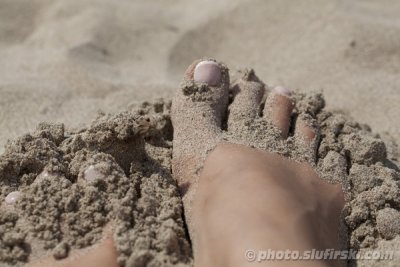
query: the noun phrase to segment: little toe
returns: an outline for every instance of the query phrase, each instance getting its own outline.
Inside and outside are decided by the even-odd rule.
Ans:
[[[263,83],[257,77],[252,69],[250,70],[246,70],[242,72],[240,78],[233,84],[232,89],[234,99],[232,103],[229,108],[228,130],[233,125],[237,123],[258,117],[263,96],[265,91],[265,87]]]
[[[291,120],[291,116],[294,105],[294,103],[291,97],[291,92],[286,88],[278,86],[274,88],[268,97],[266,101],[263,113],[264,118],[271,121],[281,132],[282,138],[287,138],[289,132]]]

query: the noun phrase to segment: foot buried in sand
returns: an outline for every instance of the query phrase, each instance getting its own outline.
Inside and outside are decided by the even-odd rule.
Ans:
[[[387,157],[385,144],[366,127],[346,119],[343,115],[324,111],[324,100],[320,94],[309,95],[301,94],[280,86],[270,89],[250,70],[240,71],[231,81],[227,66],[212,59],[196,61],[188,68],[171,106],[166,103],[144,104],[139,110],[101,116],[87,129],[66,133],[60,125],[40,125],[37,132],[23,137],[11,144],[0,158],[0,192],[5,201],[0,207],[0,262],[19,265],[27,262],[33,266],[193,266],[253,266],[244,255],[247,250],[293,250],[297,251],[352,248],[357,249],[399,247],[400,225],[394,222],[399,217],[400,197],[398,168]],[[266,261],[260,263],[270,266],[341,266],[344,262],[330,261]],[[192,244],[192,251],[185,230],[179,190],[182,197],[186,222]],[[171,167],[176,184],[169,173]]]
[[[322,181],[312,169],[309,163],[299,163],[267,151],[269,142],[275,143],[270,147],[278,148],[277,143],[286,142],[292,122],[291,117],[294,104],[289,90],[279,87],[269,93],[261,114],[262,101],[266,92],[264,84],[256,77],[253,71],[245,71],[235,83],[232,102],[229,106],[229,78],[225,67],[221,65],[221,81],[211,84],[199,83],[191,80],[196,78],[197,66],[191,76],[193,65],[187,71],[182,90],[178,90],[172,106],[172,120],[174,128],[173,175],[177,180],[183,196],[186,217],[193,244],[195,266],[244,266],[253,264],[244,257],[245,251],[252,248],[264,248],[280,250],[290,249],[295,250],[339,248],[340,213],[344,205],[344,196],[340,184],[334,185]],[[301,123],[301,127],[294,127],[294,141],[305,150],[309,150],[309,155],[315,154],[315,140],[318,136],[316,128],[312,128],[299,118],[296,123]],[[213,76],[215,71],[215,64],[198,63],[203,65],[201,71]],[[289,265],[299,266],[299,262],[285,263],[285,267]],[[204,70],[205,66],[211,67],[208,72]],[[222,129],[226,120],[226,130]],[[330,262],[331,266],[340,262]],[[203,80],[212,80],[202,76]],[[283,263],[274,263],[277,267]],[[320,262],[314,266],[322,266]]]

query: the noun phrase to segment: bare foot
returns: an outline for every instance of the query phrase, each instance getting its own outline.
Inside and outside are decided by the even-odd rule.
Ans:
[[[247,249],[289,249],[296,250],[338,248],[339,216],[344,203],[343,196],[340,186],[329,185],[320,180],[309,164],[295,162],[275,154],[266,152],[266,140],[277,139],[285,140],[288,135],[293,104],[288,90],[279,87],[269,95],[261,117],[259,109],[265,92],[263,84],[259,81],[252,71],[244,73],[242,78],[235,85],[235,99],[229,107],[229,75],[226,67],[213,61],[199,63],[199,61],[192,64],[187,70],[182,86],[174,100],[172,111],[174,130],[173,172],[182,192],[190,234],[193,241],[196,266],[244,266],[249,263],[244,254]],[[69,258],[58,262],[50,258],[36,262],[29,266],[117,266],[117,256],[112,239],[108,236],[99,244],[83,250],[72,252]],[[298,120],[295,134],[303,137],[303,145],[312,152],[317,132],[302,121]],[[262,262],[267,265],[300,266],[305,263],[309,266],[322,266],[339,264],[335,262]],[[227,132],[222,130],[229,109]],[[275,131],[262,132],[269,125],[274,125]],[[223,141],[229,137],[233,142]]]
[[[262,149],[268,147],[265,143],[272,138],[279,138],[284,142],[287,137],[291,123],[290,119],[293,106],[289,91],[284,88],[277,88],[268,95],[263,112],[259,112],[265,91],[264,87],[252,71],[245,72],[234,88],[235,97],[232,104],[228,107],[229,93],[229,71],[221,64],[211,60],[203,62],[196,61],[187,70],[181,87],[177,92],[172,108],[172,118],[174,129],[173,175],[177,180],[183,196],[186,217],[193,245],[195,266],[243,266],[252,265],[246,259],[244,254],[247,249],[265,250],[272,249],[303,251],[311,249],[339,248],[339,234],[340,214],[344,204],[344,197],[340,186],[324,183],[307,163],[299,163]],[[301,137],[301,145],[313,155],[318,132],[303,121],[298,119],[295,128],[295,135]],[[336,261],[290,262],[262,262],[267,266],[335,266],[341,263]],[[276,131],[271,131],[268,125],[272,125]],[[223,127],[227,127],[227,131],[223,131]]]
[[[31,263],[26,266],[29,267],[118,267],[117,256],[117,252],[113,241],[110,227],[106,227],[103,239],[99,243],[87,248],[76,250],[71,252],[67,259],[59,260],[55,260],[53,256],[48,257],[40,259]]]

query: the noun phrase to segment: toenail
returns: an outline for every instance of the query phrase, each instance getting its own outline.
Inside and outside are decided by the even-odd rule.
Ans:
[[[216,62],[210,61],[201,61],[195,68],[193,78],[195,82],[204,83],[205,83],[212,86],[216,85],[220,82],[221,76],[221,71],[220,67]]]
[[[10,193],[5,197],[5,202],[10,205],[13,204],[20,198],[21,194],[19,191],[14,191]]]
[[[280,86],[278,86],[273,89],[275,93],[276,93],[283,95],[291,97],[289,96],[291,96],[291,92],[288,88]]]

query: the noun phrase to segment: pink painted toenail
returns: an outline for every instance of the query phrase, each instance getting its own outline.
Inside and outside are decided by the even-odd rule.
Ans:
[[[14,191],[10,193],[5,197],[5,202],[10,205],[13,204],[20,198],[21,194],[19,191]]]
[[[276,93],[283,95],[291,97],[289,96],[291,96],[291,92],[288,88],[280,86],[278,86],[273,89],[275,93]]]
[[[216,85],[220,82],[221,76],[221,71],[220,67],[216,62],[210,61],[203,61],[199,63],[198,63],[196,67],[195,66],[194,74],[193,78],[195,82],[204,83],[205,83],[212,86]]]

